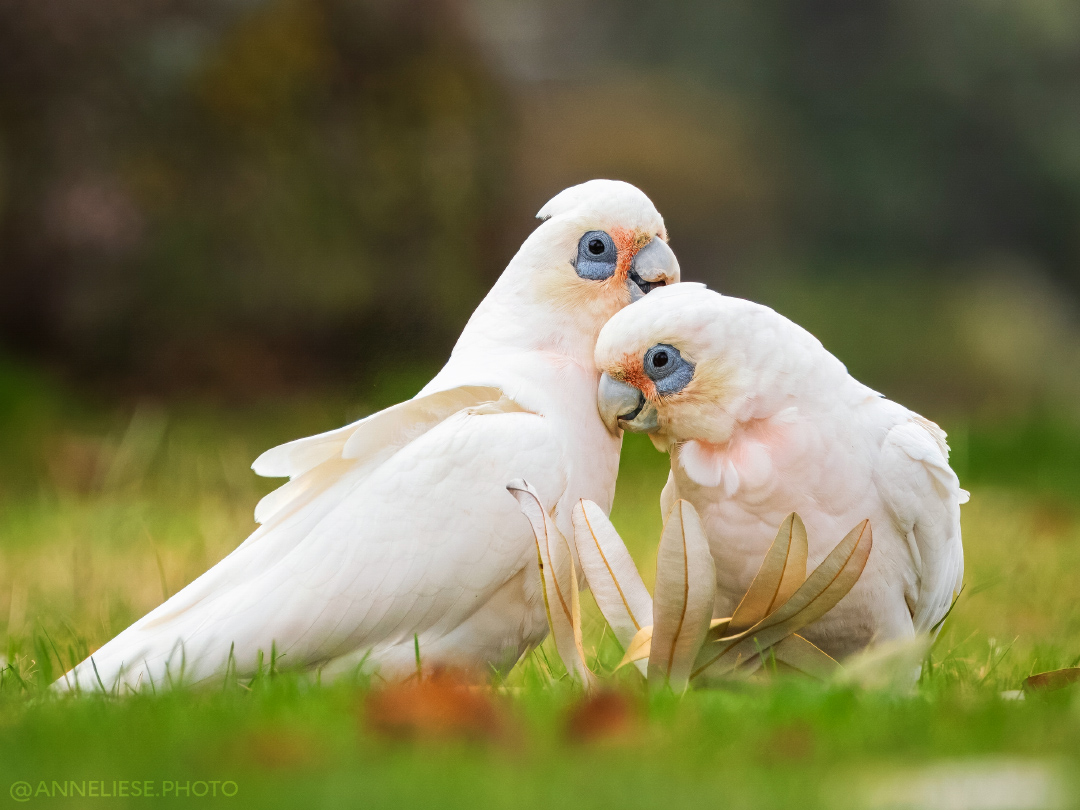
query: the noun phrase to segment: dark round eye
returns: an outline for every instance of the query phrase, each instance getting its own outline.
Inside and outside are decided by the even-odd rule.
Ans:
[[[603,231],[598,230],[585,232],[579,239],[577,256],[572,263],[579,277],[591,280],[604,280],[614,275],[617,262],[617,249],[610,235]]]
[[[684,358],[676,347],[668,344],[656,344],[647,351],[643,358],[643,371],[655,384],[657,393],[662,396],[670,395],[681,391],[693,378],[695,367],[693,363]]]

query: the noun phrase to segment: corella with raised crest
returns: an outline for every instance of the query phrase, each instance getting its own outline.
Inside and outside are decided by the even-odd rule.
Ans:
[[[202,683],[232,671],[243,678],[273,654],[279,667],[318,668],[329,674],[362,665],[390,679],[414,672],[417,666],[449,666],[484,674],[508,668],[548,631],[531,529],[505,488],[508,481],[527,476],[548,504],[559,506],[560,521],[569,533],[572,507],[582,497],[611,508],[621,440],[605,428],[594,406],[599,375],[592,354],[600,328],[615,312],[657,287],[679,281],[679,269],[660,215],[644,193],[624,182],[596,180],[562,191],[542,208],[538,225],[467,323],[446,365],[416,397],[337,430],[288,443],[263,454],[253,465],[258,474],[292,479],[260,502],[255,515],[262,526],[225,559],[102,647],[57,683],[60,688],[119,690],[160,688],[169,682]]]

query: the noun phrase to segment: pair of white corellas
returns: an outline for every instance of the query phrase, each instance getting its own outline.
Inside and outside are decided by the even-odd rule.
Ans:
[[[549,624],[533,526],[507,485],[525,480],[539,507],[534,517],[572,539],[574,508],[589,500],[602,520],[613,501],[623,430],[647,431],[658,448],[670,452],[671,472],[660,499],[664,514],[681,498],[699,514],[715,567],[714,617],[730,617],[758,570],[780,524],[794,511],[806,522],[809,563],[816,564],[855,526],[869,518],[874,542],[861,579],[832,610],[800,633],[833,656],[845,656],[876,642],[930,633],[947,611],[961,582],[963,566],[959,506],[967,498],[950,466],[944,434],[936,425],[860,384],[811,334],[766,307],[684,283],[661,216],[644,193],[624,182],[595,180],[562,191],[541,209],[537,226],[467,323],[446,365],[416,397],[339,429],[273,448],[254,463],[256,473],[291,479],[257,504],[258,529],[225,559],[95,652],[60,680],[58,688],[121,690],[215,681],[228,667],[243,677],[273,648],[282,666],[319,668],[325,676],[363,666],[388,679],[415,673],[417,645],[425,666],[504,672],[547,635]]]

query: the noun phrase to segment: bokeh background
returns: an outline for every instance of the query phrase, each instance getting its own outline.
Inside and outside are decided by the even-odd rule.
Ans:
[[[1077,557],[1080,470],[1080,6],[1070,0],[819,0],[791,3],[567,0],[0,0],[0,628],[16,647],[40,625],[96,645],[210,565],[248,534],[254,502],[270,485],[246,469],[262,448],[326,428],[413,394],[442,363],[462,325],[535,223],[532,216],[554,192],[592,177],[620,178],[641,186],[664,214],[686,278],[767,303],[810,329],[866,383],[942,423],[950,432],[956,470],[977,495],[967,514],[1001,534],[990,553],[969,529],[969,568],[990,585],[1013,577],[1030,548]],[[648,505],[648,520],[630,532],[639,549],[654,541],[664,457],[631,442],[620,497]],[[1080,615],[1050,617],[1080,633]]]
[[[1080,276],[1080,8],[1067,0],[1025,2],[832,0],[805,3],[470,0],[53,0],[0,2],[0,343],[6,356],[100,391],[165,397],[226,394],[251,400],[276,391],[328,386],[362,393],[373,372],[405,362],[437,366],[468,316],[532,226],[533,213],[560,188],[594,177],[622,178],[643,187],[665,215],[688,278],[772,304],[811,328],[865,380],[925,410],[1002,417],[1041,406],[1068,411],[1080,390],[1080,344],[1075,303]]]

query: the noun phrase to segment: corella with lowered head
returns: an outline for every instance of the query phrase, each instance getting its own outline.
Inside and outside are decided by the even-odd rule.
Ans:
[[[937,425],[858,382],[810,333],[767,307],[685,283],[656,293],[616,314],[603,328],[596,346],[596,363],[603,373],[597,394],[601,416],[615,436],[625,430],[649,433],[657,447],[670,453],[672,469],[660,500],[665,514],[678,497],[691,502],[701,517],[714,558],[717,581],[715,617],[730,617],[752,580],[781,520],[794,511],[806,522],[810,563],[819,564],[837,540],[866,518],[873,529],[873,549],[860,580],[834,609],[801,633],[834,657],[848,655],[875,641],[899,639],[933,631],[946,614],[963,578],[959,505],[968,499],[949,463],[945,434]]]

